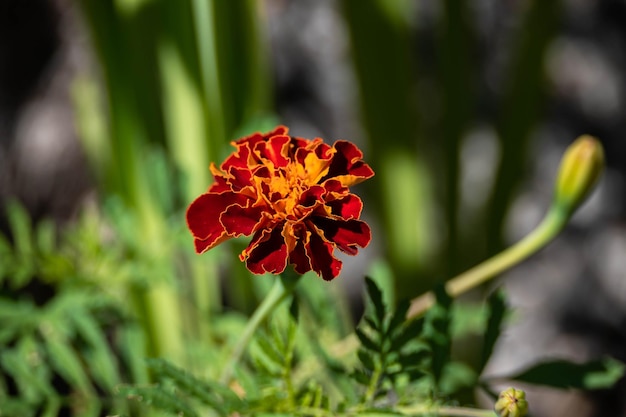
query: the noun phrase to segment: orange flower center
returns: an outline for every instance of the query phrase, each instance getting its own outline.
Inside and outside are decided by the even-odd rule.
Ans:
[[[271,177],[257,181],[257,193],[274,209],[275,213],[274,217],[282,220],[287,219],[296,220],[301,218],[303,214],[298,207],[302,194],[312,186],[318,183],[323,176],[327,174],[329,169],[329,160],[320,159],[313,153],[309,153],[302,164],[293,161],[288,163],[285,167],[276,169],[271,161],[267,161],[266,165],[269,169]],[[263,192],[263,183],[269,188],[269,193]]]

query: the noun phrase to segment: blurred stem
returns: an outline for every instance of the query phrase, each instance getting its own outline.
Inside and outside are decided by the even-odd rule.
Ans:
[[[279,276],[277,278],[272,288],[247,322],[246,326],[240,338],[234,348],[226,366],[223,371],[220,380],[224,385],[229,383],[235,368],[256,330],[275,309],[283,301],[292,294],[301,276],[293,272],[289,269]]]
[[[566,212],[557,206],[553,206],[539,225],[523,239],[509,248],[452,279],[446,283],[445,289],[451,297],[456,297],[486,282],[502,272],[521,262],[547,245],[563,228],[567,223],[569,217]],[[434,293],[429,292],[412,300],[410,309],[407,314],[407,319],[411,319],[421,315],[434,304]]]
[[[207,0],[192,0],[192,7],[199,60],[204,99],[206,104],[208,129],[207,144],[210,158],[216,158],[218,146],[225,142],[224,112],[221,87],[217,57],[216,35],[214,29],[214,20],[213,1]]]

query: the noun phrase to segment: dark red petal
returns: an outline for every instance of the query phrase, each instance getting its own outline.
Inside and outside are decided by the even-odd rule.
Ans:
[[[306,254],[305,243],[301,239],[297,243],[296,247],[289,255],[289,263],[294,265],[294,269],[297,273],[302,274],[306,273],[312,269],[311,262],[309,258]]]
[[[250,157],[252,150],[251,145],[246,142],[241,143],[237,143],[236,146],[237,150],[225,159],[223,163],[219,166],[222,170],[227,172],[231,167],[242,168],[249,168]]]
[[[325,181],[324,180],[323,186],[327,193],[344,194],[348,192],[349,191],[348,187],[345,187],[340,181],[333,179],[329,179]]]
[[[257,232],[249,246],[245,249],[240,258],[246,261],[247,268],[253,273],[258,274],[262,274],[267,272],[277,274],[283,272],[286,267],[288,255],[286,246],[281,231],[282,227],[277,227],[272,229],[263,229]]]
[[[209,187],[208,192],[218,194],[222,193],[226,191],[230,191],[232,190],[227,178],[221,175],[214,175],[215,182]]]
[[[332,244],[323,240],[324,239],[314,231],[312,231],[309,243],[305,245],[307,255],[311,261],[311,269],[321,276],[324,280],[329,281],[336,277],[340,273],[342,265],[341,261],[337,259],[332,255],[334,248]]]
[[[322,230],[325,238],[337,245],[340,250],[351,255],[355,255],[358,251],[357,246],[364,248],[368,245],[371,240],[371,231],[369,227],[365,222],[358,220],[352,220],[344,221],[321,217],[314,217],[311,220],[318,229]]]
[[[252,180],[251,182],[252,174],[249,168],[242,168],[230,167],[228,172],[232,177],[230,181],[229,181],[231,189],[234,191],[238,191],[244,187],[252,185]]]
[[[353,194],[349,194],[344,197],[333,201],[327,202],[326,205],[331,208],[331,214],[339,217],[345,220],[355,219],[359,219],[362,209],[363,205],[361,199],[357,196]]]
[[[251,150],[255,146],[253,145],[260,141],[265,141],[274,136],[279,135],[286,135],[288,132],[288,127],[280,125],[269,132],[265,133],[256,132],[246,137],[240,139],[235,142],[235,144],[245,143],[249,143],[251,146]]]
[[[222,194],[212,193],[207,193],[200,196],[189,205],[186,214],[186,218],[188,226],[196,241],[196,252],[201,253],[213,247],[224,240],[227,233],[220,221],[220,215],[225,211],[227,207],[233,204],[245,204],[246,197],[233,193],[227,192]]]
[[[309,188],[302,193],[299,200],[299,205],[308,208],[312,207],[316,205],[316,203],[323,203],[323,195],[325,191],[324,187],[314,185]]]
[[[225,229],[228,234],[234,237],[251,234],[255,230],[255,226],[261,222],[263,212],[267,209],[264,207],[246,207],[236,204],[228,207],[220,216],[220,220]]]
[[[374,174],[373,170],[365,163],[361,160],[363,156],[362,152],[351,142],[339,140],[333,145],[337,151],[333,156],[328,175],[323,179],[331,178],[343,175],[350,175],[359,179],[359,182],[372,177]]]
[[[257,150],[262,157],[271,161],[276,168],[281,168],[286,166],[290,162],[287,155],[290,139],[290,137],[285,135],[272,136],[265,144],[256,144]]]

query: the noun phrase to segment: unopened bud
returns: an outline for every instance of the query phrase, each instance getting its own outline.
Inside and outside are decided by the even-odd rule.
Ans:
[[[556,187],[556,204],[570,216],[582,203],[596,184],[604,168],[604,153],[601,143],[595,138],[588,135],[583,135],[578,138],[566,151],[562,159],[558,176]]]
[[[498,400],[495,405],[495,410],[500,417],[521,417],[527,414],[528,408],[528,404],[525,398],[525,392],[511,387],[501,393]]]

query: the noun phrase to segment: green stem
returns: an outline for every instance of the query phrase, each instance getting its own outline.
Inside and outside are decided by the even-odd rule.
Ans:
[[[464,407],[445,406],[437,407],[425,407],[421,406],[413,407],[399,407],[399,411],[407,415],[430,415],[445,416],[468,417],[494,417],[498,415],[492,410],[477,409]]]
[[[555,205],[550,210],[540,224],[530,233],[518,243],[447,282],[445,287],[450,297],[455,297],[486,282],[500,273],[519,263],[538,251],[550,242],[565,226],[569,217],[566,212]],[[412,319],[422,314],[434,304],[434,295],[430,292],[412,300],[410,309],[407,314],[407,319]]]
[[[373,401],[378,387],[379,381],[382,375],[382,368],[379,366],[377,366],[372,376],[371,375],[370,383],[365,394],[365,404],[370,405]]]
[[[223,371],[220,380],[224,385],[229,383],[235,368],[256,330],[259,326],[275,309],[279,304],[292,294],[298,281],[301,276],[287,273],[280,275],[269,292],[250,318],[240,338],[234,348],[226,366]]]

